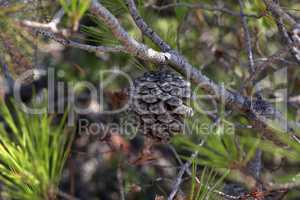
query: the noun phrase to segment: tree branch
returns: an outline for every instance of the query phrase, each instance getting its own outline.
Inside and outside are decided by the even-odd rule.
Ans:
[[[227,90],[217,84],[204,75],[197,69],[187,62],[185,58],[176,51],[171,49],[169,52],[161,52],[154,50],[130,37],[129,35],[121,25],[114,15],[113,15],[104,7],[97,0],[93,0],[90,7],[90,11],[104,23],[109,28],[110,28],[114,36],[121,42],[123,46],[120,51],[124,51],[132,55],[151,62],[169,65],[182,74],[207,93],[213,94],[218,98],[219,102],[223,102],[232,109],[236,110],[247,117],[255,128],[265,134],[272,134],[272,131],[284,133],[289,132],[295,135],[295,129],[300,129],[299,123],[295,122],[289,122],[270,104],[260,99],[252,100],[250,98],[240,95],[239,93]],[[84,49],[92,49],[94,50],[98,47],[82,46],[77,44],[71,43],[67,40],[61,40],[61,37],[58,41],[66,45],[72,45]],[[144,28],[140,30],[145,34],[145,31],[150,29],[145,22],[137,24],[143,24]],[[98,48],[102,50],[104,49],[102,47]],[[294,135],[293,138],[297,138]]]
[[[268,103],[262,100],[252,100],[237,93],[227,90],[220,86],[215,83],[186,61],[184,57],[174,50],[170,50],[165,58],[166,58],[165,62],[181,73],[208,93],[214,94],[218,97],[220,102],[225,102],[225,104],[245,115],[250,119],[254,127],[260,130],[264,133],[268,133],[274,131],[274,127],[279,132],[290,132],[295,133],[294,127],[295,128],[299,129],[300,127],[299,123],[293,122],[289,123],[277,110]],[[147,24],[143,21],[142,17],[136,15],[138,13],[134,13],[135,17],[132,19],[139,19],[139,22],[135,21],[136,25],[141,29],[141,31],[153,41],[156,40],[152,36],[146,33],[151,30]],[[106,23],[110,28],[114,29],[115,27],[111,25],[112,24],[108,22]],[[129,6],[134,6],[134,2],[129,0]],[[92,6],[93,7],[98,4],[97,1],[93,1]],[[104,13],[112,16],[108,17],[110,18],[112,17],[116,20],[113,21],[117,21],[110,13]],[[132,7],[131,10],[135,10]],[[103,13],[104,15],[103,11],[98,11]],[[117,37],[120,34],[116,34]],[[273,126],[276,124],[276,128]]]
[[[109,27],[116,38],[123,44],[126,51],[130,54],[134,56],[136,56],[142,59],[151,61],[157,63],[167,64],[167,61],[171,54],[167,53],[163,53],[156,51],[153,49],[149,48],[145,45],[138,42],[136,40],[129,36],[129,35],[120,24],[116,17],[114,16],[104,7],[96,0],[93,0],[91,4],[90,11],[101,20]]]
[[[118,20],[104,7],[96,0],[93,0],[91,4],[90,11],[101,20],[109,27],[116,38],[121,42],[128,53],[139,58],[157,63],[168,64],[181,73],[209,94],[215,94],[220,102],[225,102],[225,104],[245,115],[250,119],[253,126],[264,133],[269,133],[268,135],[273,131],[286,133],[287,132],[295,133],[294,128],[300,129],[300,125],[295,122],[289,122],[270,104],[262,100],[252,100],[239,94],[225,89],[215,83],[186,61],[186,59],[177,52],[173,50],[163,53],[152,49],[138,42],[129,35],[120,24]],[[147,26],[143,30],[148,30]],[[147,25],[144,21],[143,25]]]

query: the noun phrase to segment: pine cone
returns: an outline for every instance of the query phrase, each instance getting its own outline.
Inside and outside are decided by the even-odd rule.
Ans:
[[[154,72],[148,72],[134,80],[133,87],[130,92],[131,99],[130,110],[135,116],[139,132],[156,140],[166,142],[175,134],[182,132],[184,127],[184,117],[193,115],[193,111],[187,104],[187,102],[191,96],[190,83],[184,80],[181,76],[169,71],[158,71]]]

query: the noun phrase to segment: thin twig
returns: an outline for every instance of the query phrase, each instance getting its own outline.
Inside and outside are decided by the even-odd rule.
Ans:
[[[247,166],[247,169],[250,177],[251,176],[254,180],[255,178],[256,185],[255,185],[258,191],[262,191],[263,187],[261,186],[263,186],[260,180],[261,173],[262,167],[262,150],[258,148],[257,147],[254,157],[248,162]],[[242,170],[241,171],[242,173]]]
[[[7,88],[5,89],[9,91],[5,91],[5,93],[10,93],[12,92],[15,85],[15,81],[12,76],[8,69],[8,67],[6,63],[5,63],[3,59],[0,58],[0,64],[2,68],[2,73],[4,74],[4,78],[6,83]]]
[[[291,16],[281,9],[281,7],[276,3],[272,0],[264,0],[265,5],[266,3],[267,8],[273,15],[277,16],[276,18],[282,17],[281,18],[286,21],[292,25],[295,25],[296,24],[296,20],[291,17]]]
[[[183,163],[175,148],[170,144],[168,144],[168,146],[172,152],[179,164],[181,167],[183,164]]]
[[[123,183],[123,172],[121,166],[119,165],[117,169],[117,175],[118,185],[119,189],[120,197],[121,200],[125,200],[125,193]]]
[[[218,194],[218,195],[227,199],[237,199],[240,197],[229,195],[223,192],[216,189],[215,189],[211,191],[214,192],[212,193]],[[173,153],[176,158],[181,166],[184,166],[184,164],[180,158],[175,148],[171,145],[169,145],[169,146]],[[197,183],[198,184],[199,184],[203,185],[200,180],[197,176],[193,176],[193,175],[189,167],[185,169],[187,171],[185,171],[189,176],[190,178],[194,178]],[[207,187],[210,191],[211,189],[211,187],[206,185],[205,187]]]
[[[282,41],[285,45],[286,43],[288,44],[292,44],[293,42],[289,35],[287,30],[285,26],[281,17],[279,15],[277,19],[275,19],[276,23],[277,26],[282,39]]]
[[[286,44],[290,45],[295,43],[290,36],[285,26],[284,21],[290,23],[294,28],[297,24],[295,19],[294,19],[279,6],[280,5],[275,2],[270,0],[264,0],[266,6],[269,11],[270,11],[276,22],[280,35],[281,36],[283,45],[287,45]],[[300,60],[294,52],[293,50],[290,50],[291,53],[297,62],[300,63]]]
[[[199,152],[197,151],[195,152],[194,152],[190,158],[181,168],[177,176],[172,190],[167,200],[173,200],[179,189],[181,182],[182,184],[182,179],[184,174],[190,166],[192,162],[193,159],[197,156]]]
[[[240,11],[240,15],[245,36],[246,47],[248,55],[248,59],[249,63],[250,73],[253,73],[254,71],[255,66],[254,65],[253,51],[252,50],[251,39],[250,34],[248,28],[247,21],[247,17],[244,15],[243,10],[243,4],[242,0],[237,0],[239,1]]]
[[[262,151],[259,149],[257,149],[253,160],[252,161],[252,165],[253,163],[252,167],[253,171],[252,170],[253,176],[257,179],[259,179],[261,173],[262,165]]]
[[[63,198],[63,199],[70,200],[81,200],[68,194],[60,190],[58,190],[57,193],[57,195]]]
[[[60,9],[54,16],[52,20],[48,23],[43,23],[27,20],[25,20],[21,21],[21,24],[27,27],[43,29],[50,31],[54,33],[59,33],[65,36],[69,35],[69,31],[66,29],[60,29],[57,27],[61,20],[64,15],[64,10],[62,9]]]
[[[154,9],[159,11],[175,7],[184,7],[192,9],[201,9],[209,11],[215,11],[224,13],[230,15],[235,16],[239,16],[241,15],[237,12],[235,12],[230,9],[224,7],[216,6],[212,6],[205,4],[201,3],[197,3],[193,4],[180,2],[181,3],[172,3],[165,5],[161,6],[153,5],[152,4],[145,7],[150,7]],[[256,18],[260,18],[263,16],[252,14],[245,14],[245,16],[250,17]]]
[[[257,79],[261,73],[275,61],[286,56],[289,52],[289,51],[296,45],[292,44],[286,47],[282,49],[281,49],[269,57],[262,63],[256,67],[254,71],[244,82],[244,88],[245,86],[254,85],[257,81]]]
[[[127,4],[131,15],[135,21],[135,22],[141,31],[148,37],[157,45],[158,45],[163,52],[167,52],[171,50],[171,47],[165,42],[160,38],[160,36],[147,25],[141,16],[139,16],[134,0],[126,0],[126,2]]]
[[[168,200],[173,200],[180,188],[179,187],[183,180],[183,176],[185,172],[192,178],[196,178],[195,179],[198,184],[202,184],[197,176],[193,177],[192,174],[192,173],[189,168],[193,160],[194,159],[198,156],[199,152],[197,151],[195,151],[191,156],[189,160],[181,166],[180,170],[175,180],[175,182],[172,190],[169,196],[168,195]],[[213,192],[227,199],[239,199],[239,197],[226,194],[223,192],[222,192],[215,189],[211,192]],[[198,145],[201,146],[204,144],[204,141],[203,141]],[[210,191],[211,187],[210,186],[206,186]],[[175,150],[176,154],[178,153]]]
[[[126,54],[125,48],[122,46],[106,47],[108,46],[96,46],[83,44],[67,39],[64,38],[58,35],[48,31],[43,30],[39,29],[41,30],[37,30],[37,32],[45,36],[46,37],[51,39],[63,45],[63,46],[76,48],[89,52],[99,53],[110,52],[115,52],[113,53],[120,52],[125,52]]]
[[[64,15],[65,14],[64,9],[60,9],[54,16],[50,23],[48,24],[52,24],[56,26],[57,29],[57,26],[60,22]]]
[[[223,192],[216,189],[212,190],[212,192],[216,194],[217,194],[222,197],[226,199],[237,199],[241,198],[239,196],[235,196],[229,195]],[[184,165],[177,152],[175,148],[171,145],[169,145],[169,147],[172,151],[175,157],[178,161],[181,166],[185,166]],[[203,185],[200,180],[197,176],[193,176],[193,175],[189,167],[187,167],[186,169],[185,167],[185,172],[192,178],[194,178],[197,183],[201,185]],[[210,129],[216,126],[220,122],[221,118],[221,117],[214,116],[213,118],[214,122],[215,123],[211,124]],[[231,113],[232,115],[232,111],[231,111],[224,113],[224,117],[228,117]],[[204,144],[204,141],[203,141],[198,145],[201,146]],[[211,187],[207,185],[204,186],[211,190]],[[197,156],[196,154],[195,158]]]
[[[296,178],[294,178],[295,180],[292,181],[287,183],[268,183],[268,187],[269,186],[271,190],[286,189],[294,189],[299,188],[300,190],[300,181],[297,181]]]

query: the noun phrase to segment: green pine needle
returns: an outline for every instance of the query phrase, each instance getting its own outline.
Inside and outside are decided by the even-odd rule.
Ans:
[[[200,184],[196,182],[198,167],[195,161],[197,160],[193,160],[192,163],[192,177],[190,195],[189,199],[192,200],[216,199],[212,197],[215,196],[214,191],[218,189],[222,184],[224,180],[228,175],[230,171],[228,170],[221,176],[219,176],[217,171],[213,168],[205,167],[202,170],[199,180],[200,180]]]
[[[4,185],[4,195],[8,197],[13,197],[13,199],[32,200],[50,199],[55,197],[64,164],[67,158],[73,134],[65,133],[63,126],[66,116],[66,114],[59,127],[55,127],[51,125],[51,119],[47,113],[38,115],[28,114],[22,111],[13,103],[13,110],[17,116],[12,115],[6,104],[2,102],[0,108],[0,112],[11,131],[7,131],[1,124],[0,129],[0,135],[1,139],[0,146],[0,180]]]

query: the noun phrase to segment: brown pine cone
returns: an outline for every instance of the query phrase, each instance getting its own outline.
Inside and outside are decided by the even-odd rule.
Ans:
[[[191,96],[190,83],[186,81],[180,76],[170,71],[154,71],[152,72],[148,72],[139,77],[134,80],[133,87],[130,92],[130,112],[134,114],[136,119],[136,124],[138,128],[138,131],[146,136],[156,140],[166,142],[174,135],[183,131],[184,127],[184,118],[193,114],[193,110],[187,104],[187,103]]]

